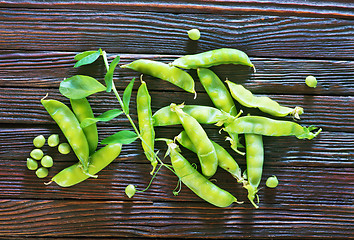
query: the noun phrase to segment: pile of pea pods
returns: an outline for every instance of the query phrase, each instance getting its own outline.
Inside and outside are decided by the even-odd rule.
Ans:
[[[163,165],[176,174],[180,181],[201,198],[218,207],[226,207],[235,202],[240,203],[235,196],[212,183],[210,179],[220,167],[230,173],[248,192],[248,199],[257,209],[259,200],[257,193],[262,175],[264,156],[262,136],[294,136],[300,139],[311,139],[317,136],[322,130],[312,126],[304,127],[293,121],[277,120],[261,116],[242,116],[243,112],[236,109],[234,99],[243,106],[257,109],[272,116],[280,117],[292,115],[295,120],[304,112],[300,106],[293,108],[282,106],[268,97],[257,97],[241,85],[227,80],[225,85],[215,73],[207,68],[223,64],[238,64],[255,69],[247,54],[237,49],[223,48],[197,54],[183,56],[168,64],[147,59],[139,59],[128,64],[119,66],[123,69],[131,69],[169,82],[197,96],[194,86],[194,80],[185,69],[195,69],[202,85],[215,106],[188,105],[172,103],[160,109],[153,114],[151,108],[151,99],[146,82],[142,81],[137,93],[138,128],[134,124],[129,114],[129,105],[131,90],[134,80],[129,84],[121,98],[116,90],[112,79],[114,69],[119,61],[119,57],[115,58],[109,66],[105,51],[86,51],[77,57],[78,62],[87,60],[85,64],[89,64],[96,60],[99,56],[103,57],[108,72],[105,77],[106,87],[94,79],[78,75],[63,81],[60,86],[60,92],[65,96],[70,98],[72,110],[60,101],[42,99],[42,104],[58,125],[67,139],[79,161],[55,175],[51,180],[63,187],[69,187],[81,182],[90,177],[97,177],[97,173],[119,156],[123,144],[127,144],[139,138],[146,157],[150,161],[152,166],[151,175],[155,176]],[[102,141],[106,146],[97,151],[98,139],[96,122],[105,119],[103,115],[95,118],[86,97],[97,92],[113,90],[122,109],[115,117],[124,113],[131,123],[136,133],[122,131]],[[243,175],[238,164],[227,150],[210,139],[204,129],[202,124],[215,124],[228,134],[227,139],[230,143],[230,148],[238,154],[245,155],[247,168]],[[155,131],[159,127],[179,124],[183,127],[183,131],[173,139],[155,139]],[[157,140],[164,140],[168,147],[167,153],[171,158],[172,168],[162,162],[155,150],[155,144]],[[192,151],[198,156],[201,169],[200,173],[182,154],[179,145]],[[126,189],[126,193],[130,198],[136,193],[135,186],[129,185]],[[240,151],[239,135],[244,134],[245,142],[245,152]],[[278,184],[274,176],[267,182],[267,186],[274,187]],[[89,124],[83,125],[88,119],[97,119]],[[108,121],[114,118],[108,117]]]

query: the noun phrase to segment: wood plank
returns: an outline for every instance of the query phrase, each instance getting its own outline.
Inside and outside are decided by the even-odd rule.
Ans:
[[[354,4],[345,0],[327,0],[323,1],[313,0],[308,1],[304,0],[291,0],[283,1],[279,0],[267,1],[254,1],[252,2],[239,0],[223,1],[197,0],[197,1],[153,1],[128,1],[120,1],[108,2],[103,0],[89,1],[52,1],[49,3],[36,0],[21,2],[10,0],[1,0],[0,6],[5,7],[43,8],[49,9],[58,8],[62,8],[67,9],[71,8],[80,9],[109,10],[134,10],[141,11],[142,8],[145,11],[169,12],[180,13],[194,13],[198,12],[211,13],[222,13],[237,14],[241,13],[256,14],[279,15],[290,15],[319,16],[330,17],[353,18]]]
[[[174,238],[178,237],[191,238],[262,238],[266,237],[273,238],[287,238],[295,236],[304,239],[320,239],[333,237],[346,238],[352,235],[353,217],[353,206],[304,205],[280,204],[257,210],[247,210],[237,207],[220,210],[201,203],[190,203],[187,211],[185,202],[175,203],[164,202],[116,201],[86,201],[64,200],[21,200],[1,199],[0,203],[2,215],[0,219],[0,231],[3,236],[11,236],[15,235],[45,237],[55,237],[59,235],[64,237],[149,237]]]
[[[240,66],[232,66],[226,65],[211,68],[223,79],[227,78],[235,82],[240,83],[255,93],[325,95],[354,95],[354,61],[316,60],[281,58],[252,58],[252,62],[256,65],[257,73],[252,73],[250,69]],[[29,52],[17,51],[0,51],[0,87],[34,87],[57,88],[63,79],[78,74],[89,75],[102,80],[105,70],[101,60],[99,60],[92,65],[75,69],[73,67],[75,63],[73,57],[77,52],[59,52],[33,51]],[[159,55],[137,54],[120,54],[121,58],[121,64],[126,64],[141,58],[152,59],[167,63],[172,61],[180,55]],[[115,76],[117,89],[123,89],[133,77],[138,77],[139,73],[130,70],[117,68]],[[149,90],[163,90],[176,91],[180,90],[170,84],[159,80],[155,85],[152,78],[146,77],[149,81]],[[315,75],[318,80],[318,85],[316,89],[310,88],[304,84],[304,79],[309,75]],[[189,71],[193,76],[196,82],[196,88],[198,92],[204,91],[196,75],[195,71]],[[108,53],[109,61],[112,61],[118,54]]]
[[[25,160],[1,160],[0,165],[0,198],[24,199],[28,198],[35,199],[84,199],[115,200],[130,201],[124,193],[125,187],[129,184],[134,184],[139,191],[146,188],[151,179],[151,166],[147,162],[138,164],[123,156],[119,158],[99,173],[97,179],[92,178],[70,188],[63,188],[54,183],[46,186],[42,183],[48,183],[55,174],[70,164],[56,161],[54,166],[50,170],[50,175],[44,179],[38,179],[33,171],[27,170]],[[260,199],[260,207],[278,204],[303,204],[354,205],[353,183],[354,177],[352,165],[348,167],[342,166],[337,168],[326,166],[314,166],[298,167],[294,165],[276,165],[268,164],[268,157],[266,153],[266,161],[258,194]],[[172,192],[176,187],[178,179],[167,168],[162,168],[148,190],[142,193],[138,193],[131,199],[141,201],[204,202],[184,185],[178,196],[174,196]],[[212,178],[216,180],[217,185],[233,194],[240,201],[246,202],[239,207],[246,209],[254,208],[247,199],[247,191],[228,173],[220,168]],[[275,174],[280,182],[276,189],[270,189],[265,186],[266,179]],[[245,165],[240,166],[245,170]],[[195,158],[190,162],[196,162]]]
[[[270,166],[296,166],[300,167],[304,166],[311,167],[323,166],[334,167],[352,167],[354,152],[354,147],[352,143],[354,138],[353,133],[333,132],[328,132],[324,131],[317,137],[311,141],[305,140],[299,140],[293,137],[264,137],[264,144],[266,160],[266,164]],[[60,132],[59,128],[54,126],[38,127],[21,127],[17,128],[13,127],[5,128],[0,128],[0,141],[1,145],[0,158],[7,161],[24,161],[28,156],[33,147],[32,141],[35,136],[42,134],[47,138],[52,134],[60,134],[60,139],[64,142],[65,138]],[[131,144],[125,145],[119,158],[132,163],[147,163],[139,141],[136,141]],[[213,128],[206,130],[209,137],[229,151],[241,165],[245,165],[245,158],[233,152],[230,148],[228,142],[224,141],[225,134],[219,135],[218,129]],[[51,148],[46,145],[43,149],[46,153],[50,155],[63,165],[67,165],[77,160],[74,154],[64,155],[59,154],[56,149]],[[131,128],[119,126],[118,123],[116,127],[101,125],[99,127],[99,139],[100,141],[118,131]],[[156,132],[157,138],[168,138],[173,139],[182,129],[180,126],[175,128],[159,128]],[[186,150],[184,151],[185,157],[194,162],[198,161],[194,154]],[[166,145],[161,142],[156,142],[156,149],[161,151],[162,156],[166,149]]]
[[[237,48],[246,52],[251,56],[266,57],[286,57],[340,59],[353,59],[353,21],[345,19],[300,17],[288,16],[241,15],[189,14],[179,14],[177,19],[174,13],[142,12],[131,12],[106,10],[98,14],[96,10],[91,10],[19,8],[0,8],[0,27],[2,31],[2,38],[0,42],[0,48],[6,50],[27,50],[72,51],[102,48],[109,52],[123,53],[182,54],[205,51],[223,47]],[[191,28],[199,28],[202,33],[202,38],[197,42],[188,39],[186,31]]]
[[[299,105],[303,107],[305,112],[302,116],[301,125],[314,125],[322,128],[327,131],[338,131],[353,132],[354,122],[348,120],[354,118],[354,109],[352,108],[354,100],[352,96],[343,97],[339,96],[326,96],[270,95],[266,95],[286,106],[290,106]],[[28,88],[24,89],[14,88],[0,88],[0,97],[1,101],[0,110],[0,123],[39,124],[46,124],[55,122],[50,117],[41,104],[40,99],[44,97],[46,93],[50,93],[49,98],[61,101],[69,105],[69,101],[56,90],[41,88]],[[195,101],[192,94],[185,92],[169,92],[165,94],[161,92],[150,91],[153,112],[162,107],[170,105],[171,102],[179,103],[207,105],[213,106],[208,96],[204,93],[200,93]],[[90,98],[91,105],[95,114],[100,114],[110,109],[117,108],[117,101],[112,93],[108,94],[104,92],[96,94]],[[238,109],[243,109],[245,114],[250,113],[254,115],[261,115],[268,116],[256,109],[248,109],[237,104]],[[136,114],[136,103],[135,98],[136,94],[134,91],[131,102],[131,114],[133,119],[137,119]],[[126,120],[120,121],[124,117],[119,117],[119,122],[127,122]],[[291,116],[284,119],[291,120]]]

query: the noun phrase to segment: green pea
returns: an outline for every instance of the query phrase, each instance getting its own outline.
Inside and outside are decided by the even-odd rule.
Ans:
[[[52,157],[48,156],[50,155],[45,155],[41,160],[41,165],[44,167],[49,168],[53,166],[53,161]]]
[[[71,149],[69,144],[67,143],[61,143],[58,147],[58,151],[62,154],[66,154],[70,153],[70,151]]]
[[[274,175],[270,177],[269,177],[266,182],[266,186],[270,188],[274,188],[277,187],[278,184],[278,180],[276,176]]]
[[[54,147],[58,145],[59,143],[59,135],[57,134],[53,134],[49,136],[48,140],[48,144],[50,147]]]
[[[45,137],[42,135],[40,135],[36,137],[33,139],[33,144],[36,148],[40,148],[44,146],[45,142]]]
[[[36,174],[38,178],[44,178],[48,176],[48,169],[44,167],[41,167],[36,170]]]
[[[35,149],[31,151],[30,155],[33,159],[38,160],[40,160],[43,156],[43,151],[40,149]]]
[[[38,164],[37,161],[31,158],[27,158],[27,168],[30,170],[36,170],[38,168]]]
[[[187,30],[188,35],[191,40],[199,40],[200,38],[200,31],[197,29],[192,29],[188,31]]]
[[[307,76],[305,80],[305,82],[308,87],[316,88],[317,84],[317,79],[313,76],[309,75],[311,76]]]
[[[129,184],[125,189],[125,191],[126,195],[130,198],[135,195],[136,190],[135,186],[131,184]]]

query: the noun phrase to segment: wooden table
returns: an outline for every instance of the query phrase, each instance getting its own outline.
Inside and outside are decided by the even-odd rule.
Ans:
[[[338,0],[327,1],[303,0],[241,1],[135,1],[131,3],[124,1],[41,1],[37,0],[21,1],[2,0],[0,6],[0,236],[4,238],[72,238],[87,237],[172,238],[299,239],[354,238],[353,186],[354,94],[354,5],[352,1]],[[313,140],[299,140],[293,137],[264,137],[265,156],[264,171],[261,184],[259,209],[254,209],[247,200],[246,191],[225,171],[219,169],[215,177],[217,185],[231,192],[245,203],[221,209],[204,202],[184,186],[178,197],[172,194],[178,179],[163,167],[148,190],[129,199],[123,194],[127,184],[135,184],[141,191],[150,181],[150,165],[145,157],[138,141],[124,146],[121,155],[98,175],[98,179],[90,179],[72,188],[62,188],[54,184],[44,185],[51,178],[39,179],[26,168],[26,159],[33,147],[32,140],[37,135],[61,134],[60,130],[41,105],[40,99],[49,93],[49,97],[69,104],[68,100],[59,93],[58,86],[63,79],[78,74],[86,74],[103,81],[105,69],[101,59],[91,65],[74,69],[74,55],[81,51],[103,49],[108,53],[109,61],[119,54],[122,64],[141,58],[145,58],[168,62],[182,55],[224,47],[236,48],[247,52],[257,69],[256,73],[242,66],[220,66],[211,68],[222,78],[240,83],[259,96],[269,96],[287,106],[301,105],[306,110],[299,123],[323,128],[323,132]],[[153,111],[174,102],[178,103],[212,105],[194,71],[189,71],[196,81],[197,99],[173,85],[145,75],[152,98]],[[88,98],[96,115],[118,106],[113,94],[100,93]],[[132,129],[125,117],[121,116],[114,120],[98,124],[100,140],[120,130]],[[49,177],[78,160],[73,154],[60,155],[55,149],[43,148],[56,159],[51,169]],[[139,77],[139,73],[118,68],[113,77],[120,93],[133,77]],[[181,126],[156,128],[157,137],[173,137],[181,131]],[[209,136],[232,152],[228,144],[213,126],[204,126]],[[192,28],[198,28],[203,35],[199,41],[189,41],[186,31]],[[281,184],[275,189],[265,188],[265,180],[274,173]],[[319,81],[316,89],[306,87],[304,80],[307,75],[315,75]],[[138,82],[134,86],[131,107],[132,118],[136,120],[135,99]],[[196,156],[184,149],[184,156],[193,162],[197,162]],[[244,171],[245,157],[233,154]],[[243,108],[246,113],[262,115],[258,110]],[[162,142],[155,146],[163,153],[167,149]]]

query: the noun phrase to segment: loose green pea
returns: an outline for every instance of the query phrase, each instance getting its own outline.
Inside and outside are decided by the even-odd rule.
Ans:
[[[188,31],[187,30],[188,35],[191,40],[199,40],[200,38],[200,31],[197,29],[192,29]]]
[[[43,155],[43,151],[40,149],[35,149],[31,151],[30,155],[33,159],[38,160],[42,159]]]
[[[125,192],[126,194],[129,198],[133,197],[136,191],[136,189],[134,185],[130,184],[125,188]]]
[[[316,88],[317,84],[317,79],[313,76],[309,75],[311,76],[307,76],[305,80],[306,85],[309,87],[311,87]]]
[[[45,155],[41,160],[41,165],[44,167],[49,168],[53,166],[53,161],[52,157],[48,156],[50,155]]]
[[[69,144],[67,143],[61,143],[58,147],[58,151],[62,154],[66,154],[70,153],[70,151],[71,149]]]
[[[274,188],[277,187],[278,184],[278,180],[276,176],[274,175],[270,177],[269,177],[266,182],[266,186],[270,188]]]
[[[44,146],[45,142],[45,137],[42,135],[40,135],[36,137],[33,139],[33,144],[36,148],[40,148]]]
[[[38,178],[44,178],[48,176],[48,169],[44,167],[41,167],[36,170],[36,174]]]
[[[53,134],[49,136],[48,140],[48,144],[50,147],[54,147],[58,145],[59,143],[59,135],[57,134]]]
[[[38,168],[38,164],[36,160],[35,162],[35,160],[31,158],[27,158],[27,168],[30,170],[36,170]]]

